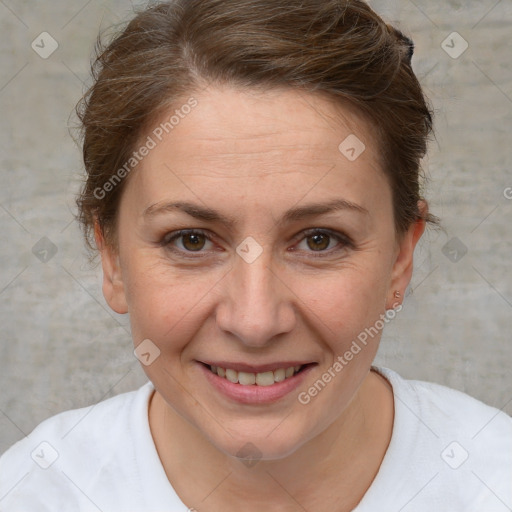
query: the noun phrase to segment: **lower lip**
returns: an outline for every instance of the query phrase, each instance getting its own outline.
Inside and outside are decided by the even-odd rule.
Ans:
[[[242,385],[237,383],[233,383],[226,379],[215,374],[202,363],[198,363],[206,378],[213,387],[225,396],[239,403],[248,404],[269,404],[277,401],[294,391],[303,382],[307,375],[315,365],[309,365],[293,376],[288,378],[281,382],[275,383],[269,386],[247,385]]]

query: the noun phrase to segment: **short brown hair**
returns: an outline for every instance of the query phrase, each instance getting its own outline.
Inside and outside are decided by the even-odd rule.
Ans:
[[[86,179],[77,201],[80,221],[87,241],[92,248],[92,229],[96,219],[108,244],[115,240],[117,210],[126,178],[101,198],[97,193],[129,159],[150,120],[182,98],[189,96],[210,82],[248,88],[291,87],[314,93],[324,93],[334,99],[351,102],[370,120],[378,135],[383,170],[389,178],[392,190],[396,231],[400,234],[422,215],[419,209],[421,172],[420,161],[426,152],[429,136],[432,131],[432,112],[411,66],[413,43],[398,30],[385,22],[362,0],[175,0],[154,4],[141,12],[105,46],[98,38],[96,59],[92,67],[94,83],[76,107],[81,122]],[[435,218],[427,213],[425,220],[435,222]]]

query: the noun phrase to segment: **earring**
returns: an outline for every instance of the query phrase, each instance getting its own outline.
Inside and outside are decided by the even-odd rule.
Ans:
[[[402,296],[401,295],[400,291],[396,290],[394,293],[394,297],[397,299],[398,299]]]

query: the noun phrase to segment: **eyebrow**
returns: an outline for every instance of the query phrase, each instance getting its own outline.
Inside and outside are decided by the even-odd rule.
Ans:
[[[157,203],[150,206],[144,210],[143,217],[150,218],[166,213],[178,211],[184,212],[190,216],[202,221],[215,222],[225,225],[227,227],[232,228],[237,224],[236,220],[229,218],[213,209],[189,202],[178,201],[178,202]],[[367,209],[359,205],[344,199],[335,199],[325,203],[313,203],[298,207],[291,208],[283,214],[277,224],[283,224],[333,212],[346,210],[368,215],[369,213]]]

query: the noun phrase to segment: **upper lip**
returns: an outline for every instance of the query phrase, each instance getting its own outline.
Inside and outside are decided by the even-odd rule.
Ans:
[[[285,369],[291,367],[300,366],[313,363],[310,361],[303,361],[293,360],[295,361],[275,362],[257,365],[240,362],[214,361],[199,361],[210,366],[220,367],[226,369],[231,369],[239,372],[256,373],[262,373],[283,368]]]

